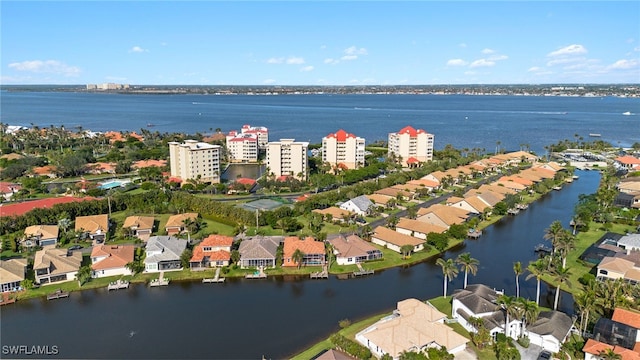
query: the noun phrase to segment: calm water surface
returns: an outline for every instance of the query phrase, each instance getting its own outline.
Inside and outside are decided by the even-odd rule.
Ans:
[[[236,280],[221,284],[202,284],[194,282],[173,283],[165,288],[149,288],[139,285],[127,290],[108,292],[104,289],[72,293],[69,299],[50,301],[39,299],[19,302],[1,309],[2,320],[0,324],[2,345],[57,345],[60,351],[58,358],[197,359],[259,359],[263,356],[276,359],[286,358],[324,338],[337,329],[338,321],[347,318],[353,321],[394,309],[397,301],[410,297],[425,299],[442,295],[443,277],[439,266],[432,260],[409,267],[390,269],[365,278],[342,280],[332,277],[327,280],[316,280],[289,278],[270,278],[266,280]],[[533,247],[542,241],[544,230],[555,220],[560,220],[567,228],[578,195],[592,193],[597,189],[599,173],[579,171],[580,179],[548,195],[517,216],[506,218],[491,228],[478,240],[466,241],[463,246],[445,254],[447,259],[467,251],[481,262],[477,276],[470,276],[469,283],[483,283],[515,295],[514,261],[520,261],[525,265],[535,257]],[[525,281],[523,274],[520,279],[522,297],[535,298],[535,280]],[[562,294],[561,310],[572,313],[572,300],[569,294]],[[543,284],[542,303],[548,306],[553,303],[553,294]],[[462,288],[462,274],[449,285],[450,290]]]

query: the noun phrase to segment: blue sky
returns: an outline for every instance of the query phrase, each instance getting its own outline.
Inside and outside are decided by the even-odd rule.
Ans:
[[[228,1],[47,1],[43,2],[2,0],[1,5],[1,84],[79,84],[112,82],[136,85],[410,85],[457,84],[636,83],[640,83],[640,1],[537,1],[533,2],[513,1],[405,1]]]

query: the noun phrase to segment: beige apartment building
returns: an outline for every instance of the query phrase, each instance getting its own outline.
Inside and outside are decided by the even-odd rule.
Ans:
[[[322,139],[322,161],[328,163],[332,166],[343,166],[349,169],[355,169],[364,165],[365,159],[365,139],[358,137],[341,129],[326,136]]]
[[[276,178],[287,176],[291,176],[303,181],[307,179],[308,147],[308,142],[297,142],[293,139],[280,139],[280,141],[275,141],[267,143],[266,162],[270,174],[274,174]]]
[[[169,142],[170,158],[170,169],[172,177],[177,177],[184,181],[191,179],[198,179],[203,182],[216,183],[220,183],[220,146],[196,141],[197,140],[185,140],[185,143]]]
[[[257,138],[257,144],[259,149],[265,150],[269,141],[268,133],[268,129],[266,127],[258,126],[251,126],[246,124],[242,126],[241,131],[242,134],[254,134]]]
[[[401,162],[403,166],[414,166],[421,162],[431,161],[433,157],[434,139],[434,135],[427,132],[421,129],[417,130],[410,126],[407,126],[395,133],[389,133],[388,138],[388,154],[401,157]]]
[[[239,134],[235,131],[231,131],[226,137],[226,145],[228,158],[230,162],[258,162],[258,136],[253,133],[241,133]]]

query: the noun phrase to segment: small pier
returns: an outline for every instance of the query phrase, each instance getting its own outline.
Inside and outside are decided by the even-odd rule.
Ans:
[[[374,274],[374,270],[372,270],[364,269],[360,263],[357,263],[358,271],[354,271],[352,275],[356,277],[360,276],[364,276]]]
[[[470,229],[467,233],[467,237],[473,239],[477,239],[482,236],[482,230]]]
[[[152,287],[167,286],[169,283],[169,279],[165,279],[164,277],[164,273],[165,272],[161,271],[158,279],[152,279],[149,284],[150,287]]]
[[[14,295],[12,298],[11,293],[5,292],[6,293],[2,293],[0,299],[0,306],[12,304],[16,302],[16,298]]]
[[[217,268],[215,273],[214,278],[204,278],[202,279],[202,283],[220,283],[225,282],[225,278],[221,278],[219,277],[221,268]]]
[[[516,204],[516,209],[520,210],[524,210],[528,209],[529,205],[527,204]]]
[[[260,266],[259,270],[251,274],[246,274],[245,277],[247,279],[263,279],[267,278],[267,274],[265,273],[264,272],[264,268]]]
[[[553,249],[543,244],[539,244],[535,246],[534,251],[534,252],[539,253],[549,254],[552,253]]]
[[[107,288],[109,291],[112,290],[126,289],[129,287],[129,283],[128,281],[124,281],[119,279],[118,281],[112,282],[109,283]]]
[[[59,289],[54,292],[46,295],[48,301],[49,300],[53,300],[58,299],[65,298],[69,297],[69,292],[65,292],[60,289]]]
[[[310,274],[310,278],[313,279],[328,279],[328,270],[326,265],[324,265],[323,268],[323,270],[319,272],[314,272]]]
[[[513,208],[507,211],[508,214],[511,215],[515,216],[515,215],[519,214],[520,210],[521,209]]]

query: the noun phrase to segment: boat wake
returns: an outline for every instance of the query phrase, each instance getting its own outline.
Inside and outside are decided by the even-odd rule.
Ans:
[[[131,338],[137,334],[137,331],[135,331],[131,330],[129,334],[129,338]]]

